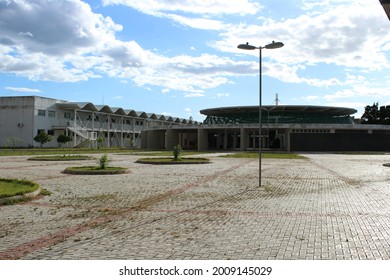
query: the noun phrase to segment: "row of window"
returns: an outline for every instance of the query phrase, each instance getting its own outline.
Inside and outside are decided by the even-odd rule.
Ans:
[[[38,110],[38,116],[46,116],[46,111],[44,110]],[[48,117],[55,117],[56,114],[55,113],[57,112],[53,111],[48,111]]]
[[[292,129],[292,133],[330,133],[330,129]]]

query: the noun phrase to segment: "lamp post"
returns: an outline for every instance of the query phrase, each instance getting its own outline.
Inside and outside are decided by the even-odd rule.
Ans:
[[[260,46],[258,47],[251,45],[248,44],[250,43],[242,44],[236,46],[240,49],[247,50],[253,50],[258,49],[259,51],[259,148],[258,152],[259,158],[259,187],[261,187],[261,165],[262,167],[261,160],[262,151],[261,146],[262,120],[261,116],[262,106],[262,49],[274,49],[283,47],[285,45],[281,42],[274,42],[273,40],[273,42],[264,46]]]

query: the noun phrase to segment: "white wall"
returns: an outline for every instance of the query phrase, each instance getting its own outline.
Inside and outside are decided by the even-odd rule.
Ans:
[[[17,146],[28,146],[33,144],[34,111],[34,97],[5,97],[0,99],[0,146],[3,147],[7,145],[7,140],[14,138],[19,139]]]

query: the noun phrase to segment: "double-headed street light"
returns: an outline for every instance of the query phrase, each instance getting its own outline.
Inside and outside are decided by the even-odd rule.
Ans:
[[[274,49],[283,47],[285,45],[281,42],[274,42],[273,40],[273,42],[264,46],[262,46],[256,47],[247,43],[245,44],[241,44],[237,46],[239,49],[248,50],[252,50],[259,49],[259,148],[258,152],[259,156],[259,187],[261,187],[261,168],[262,164],[261,163],[261,159],[262,151],[261,146],[262,120],[261,116],[262,106],[262,49]]]

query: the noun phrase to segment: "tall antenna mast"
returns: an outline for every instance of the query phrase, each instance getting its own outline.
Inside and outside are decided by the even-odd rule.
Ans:
[[[274,101],[276,106],[280,105],[279,104],[279,100],[280,101],[278,97],[278,93],[276,93],[275,100]]]

